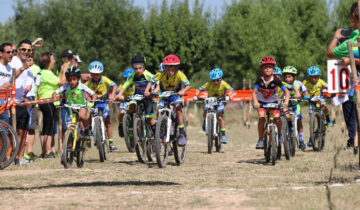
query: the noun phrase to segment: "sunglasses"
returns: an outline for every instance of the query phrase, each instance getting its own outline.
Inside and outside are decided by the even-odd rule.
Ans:
[[[216,79],[211,81],[215,82],[220,82],[222,80],[220,79]]]
[[[16,54],[17,53],[17,49],[15,49],[11,51],[13,52],[11,53]]]
[[[23,47],[19,48],[21,51],[26,52],[30,52],[34,51],[30,48],[26,48]]]
[[[11,51],[4,51],[8,54],[13,54],[15,52]]]

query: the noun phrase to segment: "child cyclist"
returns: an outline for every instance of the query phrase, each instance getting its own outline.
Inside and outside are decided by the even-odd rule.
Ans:
[[[111,100],[115,99],[117,87],[115,83],[107,77],[102,75],[104,68],[103,64],[99,61],[92,61],[89,66],[89,72],[91,73],[91,77],[85,84],[92,90],[96,93],[99,99],[105,100],[109,99]],[[110,120],[110,116],[109,103],[106,101],[102,102],[96,104],[97,108],[102,111],[107,133],[109,143],[110,151],[118,151],[118,148],[113,144],[112,133],[112,129]]]
[[[211,80],[200,87],[197,91],[194,97],[194,101],[198,101],[198,94],[203,91],[207,90],[208,92],[208,97],[213,97],[225,99],[227,101],[229,101],[231,96],[233,93],[233,89],[228,83],[223,80],[222,79],[223,75],[223,71],[219,68],[216,68],[210,71],[209,76]],[[223,118],[224,112],[224,102],[221,102],[221,104],[218,104],[216,110],[217,108],[217,114],[220,127],[220,129],[222,136],[221,143],[222,143],[226,144],[228,140],[226,135],[225,134],[225,122]],[[203,130],[205,130],[205,123],[206,111],[205,109],[203,115],[204,121],[203,126]],[[228,94],[225,92],[229,90]]]
[[[309,77],[305,80],[303,82],[309,93],[310,97],[318,97],[322,96],[322,90],[325,89],[327,90],[327,83],[320,79],[321,71],[319,67],[315,66],[312,66],[307,69],[307,75]],[[323,110],[325,114],[327,123],[327,126],[330,127],[334,124],[333,123],[330,117],[328,107],[327,109],[326,103],[324,99],[321,99],[320,103]],[[312,144],[309,140],[308,144],[309,148]],[[312,113],[312,107],[310,107],[309,112]]]
[[[254,108],[258,110],[258,115],[259,119],[258,124],[258,131],[259,139],[256,145],[256,149],[264,149],[264,141],[263,137],[264,133],[264,129],[266,118],[266,110],[260,108],[260,104],[274,103],[278,103],[278,95],[277,97],[278,87],[280,87],[285,93],[285,100],[282,107],[287,107],[289,102],[289,92],[279,79],[275,76],[273,74],[276,64],[275,58],[268,56],[262,58],[259,64],[263,75],[259,77],[255,83],[253,92],[252,93],[252,97],[254,101]],[[276,124],[279,131],[281,131],[280,110],[273,110],[275,124]]]
[[[92,100],[95,101],[97,97],[96,93],[89,88],[85,85],[80,82],[79,83],[81,75],[80,70],[76,67],[71,67],[66,70],[65,74],[67,81],[67,83],[56,90],[52,95],[53,99],[57,99],[57,95],[64,95],[67,103],[69,104],[86,105],[86,94],[92,96]],[[84,129],[89,125],[90,117],[90,108],[84,108],[79,110],[79,118],[81,122],[81,134],[85,136],[89,136],[88,129]]]
[[[124,100],[124,94],[125,90],[129,88],[133,84],[135,87],[134,94],[138,94],[146,96],[150,95],[145,95],[146,89],[148,84],[152,84],[155,80],[154,75],[145,69],[145,58],[140,55],[136,55],[131,59],[131,63],[133,67],[134,71],[128,78],[121,88],[119,93],[117,97],[121,100]],[[155,134],[155,123],[153,111],[153,103],[152,98],[145,98],[145,113],[147,121],[150,124],[153,131]],[[136,101],[130,101],[129,108],[129,113],[136,113]]]
[[[124,137],[122,121],[123,121],[123,117],[126,112],[127,108],[127,102],[124,102],[120,104],[119,123],[118,129],[119,131],[119,135],[120,137]],[[135,87],[133,84],[124,90],[123,96],[125,97],[129,97],[133,95],[135,91]],[[124,71],[123,76],[124,77],[122,78],[127,79],[131,76],[130,75],[134,73],[134,69],[132,68],[128,68]],[[118,89],[120,90],[123,86],[124,85],[119,85]]]
[[[290,97],[297,98],[301,98],[301,96],[300,92],[302,83],[296,81],[297,70],[295,67],[291,66],[286,66],[283,71],[284,81],[286,84],[287,89],[290,91]],[[303,128],[302,121],[301,108],[299,102],[295,101],[290,101],[290,105],[297,116],[297,128],[299,135],[299,147],[303,152],[306,148],[306,147],[303,140]],[[290,120],[290,116],[287,111],[287,110],[284,111],[287,113],[287,117],[289,121],[289,125],[290,129],[294,129],[291,121]],[[302,92],[305,94],[304,98],[306,99],[310,98],[305,87]]]
[[[179,96],[172,96],[169,100],[175,104],[176,113],[178,121],[180,136],[177,142],[178,146],[184,146],[187,141],[186,133],[184,128],[183,115],[183,110],[182,97],[191,87],[190,83],[185,75],[182,71],[178,70],[180,64],[180,60],[175,54],[171,54],[164,57],[163,63],[165,66],[165,71],[162,72],[156,75],[155,80],[157,84],[156,88],[153,92],[158,92],[159,88],[162,92],[165,91],[173,91],[177,92]],[[158,108],[164,107],[164,102],[162,99],[158,104]],[[148,84],[146,91],[146,94],[150,94],[149,91],[152,84]]]

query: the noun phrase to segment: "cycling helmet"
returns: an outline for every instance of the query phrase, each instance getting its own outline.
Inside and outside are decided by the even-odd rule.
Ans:
[[[219,68],[214,68],[216,69],[212,69],[209,74],[210,79],[212,80],[221,79],[223,76],[223,71]]]
[[[102,73],[104,69],[104,68],[103,64],[99,61],[94,61],[90,63],[89,68],[90,73]]]
[[[295,67],[291,66],[286,66],[283,71],[282,73],[285,74],[285,73],[289,74],[293,74],[296,75],[297,73],[297,69]]]
[[[132,68],[128,68],[124,71],[123,76],[124,78],[128,78],[134,71],[134,69]]]
[[[261,66],[265,64],[271,64],[276,65],[276,62],[274,58],[270,56],[266,56],[264,57],[260,60],[260,61],[259,65]]]
[[[71,76],[75,76],[79,78],[81,77],[81,73],[79,68],[75,67],[71,67],[67,69],[65,73],[66,78],[67,77]]]
[[[312,66],[308,68],[307,71],[307,76],[319,76],[321,75],[321,71],[319,67],[315,66]]]
[[[276,75],[282,75],[282,69],[280,67],[276,66],[274,71],[273,74]]]
[[[165,66],[162,62],[159,67],[159,71],[162,72],[165,70]]]
[[[168,55],[164,58],[163,63],[165,65],[180,65],[180,60],[176,55],[172,54],[171,54],[169,55]]]
[[[138,55],[134,56],[131,60],[131,64],[134,66],[135,65],[145,65],[145,60],[144,56],[140,55]]]

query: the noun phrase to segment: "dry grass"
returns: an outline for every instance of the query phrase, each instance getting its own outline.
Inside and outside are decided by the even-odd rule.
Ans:
[[[25,207],[31,209],[73,209],[102,208],[113,209],[118,208],[165,209],[181,208],[210,209],[290,209],[353,209],[360,205],[360,199],[357,195],[360,191],[359,185],[354,181],[359,177],[357,162],[357,157],[352,155],[352,150],[344,150],[346,137],[341,134],[339,124],[329,130],[325,150],[321,152],[313,152],[310,148],[305,152],[297,151],[296,157],[287,162],[284,157],[274,166],[264,164],[263,152],[254,149],[257,138],[256,126],[252,125],[249,129],[244,127],[239,119],[242,111],[232,111],[227,113],[229,144],[223,146],[224,153],[207,154],[206,137],[199,127],[189,126],[188,131],[189,140],[187,158],[185,164],[181,166],[175,166],[173,157],[170,158],[170,163],[166,169],[158,169],[155,163],[140,164],[133,153],[128,153],[122,139],[115,138],[116,144],[120,147],[120,151],[109,155],[109,160],[104,163],[98,161],[97,151],[93,147],[89,152],[83,169],[74,168],[66,170],[61,166],[59,158],[48,160],[38,160],[34,163],[23,166],[12,166],[0,172],[0,208],[5,209]],[[305,139],[308,139],[308,129],[306,125],[305,130]],[[188,123],[200,125],[200,120],[195,121]],[[342,186],[334,185],[341,182]]]

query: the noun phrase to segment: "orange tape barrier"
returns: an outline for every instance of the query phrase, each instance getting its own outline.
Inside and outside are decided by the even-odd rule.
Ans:
[[[240,101],[251,101],[251,96],[252,90],[234,90],[234,92],[231,98],[231,101],[237,102]],[[193,98],[197,90],[198,89],[189,89],[191,90],[187,91],[185,96],[183,97],[184,101],[193,101]],[[200,92],[198,96],[200,98],[207,98],[208,96],[207,90],[202,92]]]

